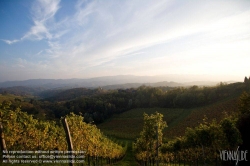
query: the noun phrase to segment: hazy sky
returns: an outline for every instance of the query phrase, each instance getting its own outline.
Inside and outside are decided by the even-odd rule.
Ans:
[[[229,79],[243,78],[250,75],[250,0],[166,0],[162,1],[142,0],[71,0],[19,0],[0,0],[0,81],[15,80],[22,80],[36,78],[86,78],[100,76],[129,74],[136,75],[191,74],[196,75],[207,74],[213,76],[223,75]]]

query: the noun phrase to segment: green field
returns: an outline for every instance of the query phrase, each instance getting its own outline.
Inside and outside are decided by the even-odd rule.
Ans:
[[[163,114],[164,116],[164,120],[167,121],[168,125],[170,126],[178,121],[180,121],[192,112],[188,109],[178,109],[158,108],[140,108],[138,109],[133,109],[131,110],[118,115],[113,116],[112,118],[103,123],[97,126],[105,133],[105,134],[116,137],[121,138],[133,139],[139,136],[139,134],[142,129],[143,125],[143,113],[152,114],[156,112],[156,111]]]
[[[231,113],[237,108],[236,99],[230,99],[216,103],[206,106],[189,109],[167,108],[143,108],[133,109],[118,115],[114,115],[114,116],[103,123],[98,125],[98,128],[107,135],[117,137],[117,138],[134,139],[139,136],[141,130],[143,126],[143,113],[152,114],[156,112],[156,111],[164,115],[164,119],[167,123],[168,127],[164,131],[165,139],[170,139],[175,137],[184,135],[186,127],[194,127],[201,123],[205,115],[210,122],[213,118],[219,120],[223,118],[224,112]]]

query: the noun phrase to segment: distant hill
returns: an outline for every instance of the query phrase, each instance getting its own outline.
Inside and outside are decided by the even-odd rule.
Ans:
[[[6,93],[11,94],[25,96],[30,95],[39,97],[43,98],[58,99],[63,100],[72,99],[76,97],[93,95],[93,94],[97,93],[93,90],[99,88],[106,90],[124,89],[137,88],[143,85],[147,86],[156,87],[167,87],[172,88],[177,87],[194,86],[192,85],[203,86],[209,86],[216,85],[216,83],[214,82],[193,82],[187,83],[167,82],[167,81],[152,83],[134,83],[118,84],[102,86],[90,87],[80,87],[80,85],[70,86],[65,86],[68,84],[41,84],[45,83],[49,80],[41,80],[41,83],[40,83],[36,81],[30,81],[34,83],[35,84],[28,84],[29,80],[25,81],[20,85],[27,85],[25,86],[20,86],[4,87],[0,88],[0,94]],[[12,84],[9,85],[14,85],[14,83]],[[15,83],[16,84],[18,85],[18,83]],[[52,82],[54,81],[53,79]],[[36,84],[37,86],[34,85]]]
[[[0,94],[6,93],[18,95],[31,95],[43,98],[56,98],[61,100],[65,99],[73,99],[76,97],[84,96],[96,93],[91,91],[92,89],[101,88],[105,90],[126,89],[137,88],[143,85],[147,86],[156,87],[164,87],[168,88],[179,87],[187,87],[195,85],[200,86],[213,86],[219,84],[219,82],[205,81],[201,81],[183,82],[183,81],[192,79],[187,79],[187,76],[178,75],[158,76],[144,76],[122,75],[117,76],[110,76],[100,77],[85,79],[36,79],[20,81],[9,81],[0,83]],[[182,82],[172,81],[174,80],[178,80]],[[235,81],[230,81],[231,84]],[[86,89],[80,89],[84,87]],[[193,77],[190,78],[194,79]]]
[[[165,81],[161,81],[163,82],[147,83],[132,83],[120,84],[116,84],[104,86],[101,87],[104,89],[108,89],[106,90],[115,89],[122,89],[137,88],[142,85],[154,87],[183,87],[196,85],[199,86],[213,86],[219,83],[216,82],[202,81],[191,82],[179,83],[171,81],[172,82]]]
[[[95,94],[99,94],[100,92],[99,93],[98,89],[94,89],[80,88],[72,88],[74,89],[69,89],[63,90],[65,89],[51,90],[47,90],[39,93],[38,95],[42,98],[46,98],[46,100],[55,101],[61,101],[74,99],[80,97],[86,96],[90,96]]]
[[[178,83],[174,82],[170,82],[164,81],[163,82],[149,83],[132,83],[120,84],[112,85],[102,86],[103,89],[108,89],[106,90],[115,89],[122,89],[137,88],[143,85],[147,86],[158,87],[174,87],[185,86],[185,84]]]
[[[120,75],[116,76],[108,76],[100,77],[85,79],[35,79],[20,81],[13,81],[1,82],[0,84],[0,88],[12,87],[16,86],[35,87],[42,87],[47,89],[60,88],[67,88],[67,89],[80,87],[91,88],[109,86],[119,85],[118,88],[122,87],[126,88],[137,87],[141,85],[142,84],[153,86],[184,86],[181,84],[188,85],[193,85],[197,83],[200,85],[200,84],[205,85],[209,85],[213,84],[214,85],[219,82],[209,82],[207,78],[201,77],[194,77],[187,75],[178,75],[156,76],[143,76],[123,75]],[[203,81],[201,82],[191,82],[193,81]],[[166,82],[168,81],[173,81],[171,82]],[[107,87],[108,89],[111,87]]]

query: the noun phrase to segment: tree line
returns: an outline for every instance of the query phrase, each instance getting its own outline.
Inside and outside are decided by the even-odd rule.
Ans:
[[[13,101],[13,106],[22,106],[22,111],[32,114],[41,119],[58,119],[63,116],[65,116],[71,112],[85,117],[85,121],[88,122],[100,123],[112,116],[113,114],[117,114],[135,108],[151,108],[155,107],[166,108],[192,108],[206,105],[232,97],[237,97],[244,91],[250,92],[249,84],[239,83],[229,84],[221,83],[213,87],[198,87],[198,86],[170,88],[162,87],[156,87],[142,86],[136,89],[114,90],[103,90],[100,88],[93,92],[93,90],[89,91],[85,89],[80,92],[79,89],[71,91],[70,96],[77,96],[74,92],[79,91],[80,94],[83,92],[88,94],[69,100],[60,100],[64,97],[59,97],[57,101],[55,96],[53,100],[42,99],[44,100],[38,100],[32,99],[28,102]],[[69,90],[65,91],[69,93]],[[66,92],[61,94],[67,94]]]

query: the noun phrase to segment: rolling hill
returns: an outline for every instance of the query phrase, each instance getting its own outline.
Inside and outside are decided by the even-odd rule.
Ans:
[[[123,75],[119,75],[117,76],[107,76],[99,77],[84,79],[34,79],[19,81],[12,81],[0,82],[0,88],[12,87],[16,86],[35,87],[42,87],[47,89],[62,88],[68,88],[68,89],[81,87],[90,88],[94,88],[98,87],[120,85],[125,86],[122,84],[132,84],[129,86],[137,86],[142,84],[146,84],[154,86],[176,86],[195,85],[214,85],[220,81],[216,82],[218,81],[213,82],[209,81],[209,79],[204,76],[177,75],[152,76],[145,76]],[[168,81],[173,81],[171,82],[166,82]],[[152,83],[156,83],[157,84],[152,84]]]

